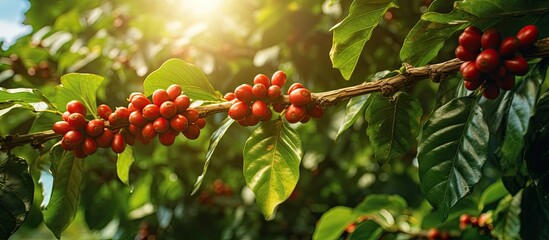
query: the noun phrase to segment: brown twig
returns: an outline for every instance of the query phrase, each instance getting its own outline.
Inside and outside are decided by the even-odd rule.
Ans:
[[[324,107],[330,106],[349,99],[358,96],[375,92],[380,92],[386,95],[391,95],[395,93],[399,90],[417,81],[425,79],[432,79],[435,83],[458,71],[463,61],[458,59],[452,59],[445,62],[418,67],[414,67],[404,64],[406,68],[405,72],[378,81],[368,82],[354,86],[317,93],[312,93],[313,101],[317,104]],[[22,135],[10,135],[0,139],[0,151],[8,151],[14,147],[27,144],[31,144],[34,148],[38,148],[45,142],[62,136],[56,134],[51,130],[47,131],[39,132]],[[524,53],[524,57],[529,59],[549,56],[549,38],[545,38],[536,42],[535,46],[528,51]],[[195,108],[199,111],[201,117],[206,117],[215,114],[228,111],[233,102],[224,102],[220,103],[200,106]],[[279,102],[289,103],[288,95],[284,95]]]

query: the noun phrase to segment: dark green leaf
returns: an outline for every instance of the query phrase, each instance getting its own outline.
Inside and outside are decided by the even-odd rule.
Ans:
[[[118,154],[118,158],[116,164],[117,174],[120,180],[125,184],[129,186],[129,174],[131,166],[135,160],[133,152],[133,147],[131,146],[126,146],[125,150],[122,153]]]
[[[351,208],[340,206],[331,209],[323,214],[320,219],[313,234],[313,239],[318,240],[323,240],[338,239],[341,234],[343,233],[347,226],[355,222],[358,216]]]
[[[508,195],[503,199],[499,203],[494,213],[494,229],[491,233],[499,239],[518,239],[521,226],[520,217],[521,208],[522,192],[514,196]]]
[[[387,0],[365,1],[354,0],[350,7],[349,15],[341,22],[331,29],[334,31],[332,48],[330,52],[330,56],[333,64],[333,67],[339,69],[345,79],[349,80],[355,68],[366,42],[370,39],[372,32],[384,15],[387,10],[394,7],[398,7],[393,1]]]
[[[192,191],[191,195],[193,195],[199,190],[204,178],[206,173],[213,154],[218,144],[226,132],[229,128],[234,122],[235,121],[228,117],[221,123],[221,126],[214,132],[210,138],[210,144],[207,151],[206,155],[206,159],[204,165],[202,174],[198,177],[193,187],[193,191]]]
[[[368,100],[370,96],[369,94],[366,95],[358,96],[350,99],[346,107],[345,117],[344,118],[343,122],[340,126],[340,127],[336,136],[336,139],[346,130],[352,126],[358,119],[362,114],[368,105]]]
[[[435,111],[425,124],[418,150],[419,171],[420,185],[422,192],[426,195],[427,199],[435,208],[439,209],[443,218],[447,218],[449,209],[470,192],[475,184],[479,181],[482,174],[481,169],[486,159],[486,151],[489,135],[488,128],[483,119],[482,112],[474,97],[456,98]]]
[[[467,12],[476,16],[480,18],[493,18],[507,16],[520,16],[538,12],[547,12],[549,8],[546,2],[542,1],[535,1],[513,0],[493,0],[488,2],[483,0],[470,0],[466,1],[457,1],[454,8]]]
[[[106,227],[108,223],[112,221],[115,216],[115,214],[118,210],[113,203],[115,193],[111,192],[114,190],[107,185],[109,184],[105,184],[100,187],[99,191],[95,192],[93,196],[89,201],[85,208],[84,214],[86,223],[89,228],[93,230],[101,230]]]
[[[272,219],[276,207],[290,196],[296,185],[299,178],[299,168],[302,155],[302,146],[301,139],[297,132],[288,126],[281,120],[272,120],[264,123],[253,132],[246,142],[243,150],[244,162],[244,176],[247,184],[256,196],[256,200],[260,210],[267,219]]]
[[[15,156],[9,156],[7,160],[0,165],[0,239],[7,239],[19,228],[26,218],[30,210],[34,195],[34,184],[31,177],[28,164],[25,160]]]
[[[549,226],[549,202],[545,199],[540,198],[536,190],[535,186],[532,185],[527,187],[523,190],[520,217],[521,222],[520,233],[522,239],[549,239],[549,228],[546,226]]]
[[[85,106],[89,113],[91,113],[94,117],[98,118],[97,111],[96,95],[98,90],[104,79],[103,77],[96,75],[92,74],[72,73],[62,75],[61,80],[61,84],[57,90],[56,101],[58,108],[62,111],[66,111],[66,103],[72,100],[78,100],[82,102]]]
[[[44,221],[46,225],[54,234],[58,238],[60,238],[61,234],[73,220],[77,211],[84,171],[84,164],[83,160],[74,157],[71,152],[64,152],[60,159],[55,159],[58,163],[57,170],[54,176],[53,191],[50,203],[48,205],[44,213]]]
[[[172,84],[179,84],[182,88],[182,93],[195,100],[216,101],[221,101],[221,96],[217,93],[204,74],[198,67],[179,59],[170,59],[164,63],[161,67],[150,74],[145,80],[143,84],[144,88],[144,94],[147,96],[152,95],[153,92],[158,89],[166,89]]]
[[[373,240],[380,239],[381,236],[383,232],[383,227],[382,229],[380,225],[373,221],[366,221],[357,226],[355,230],[352,233],[349,238],[351,240]]]
[[[403,156],[415,142],[420,128],[420,119],[422,115],[422,109],[420,103],[415,97],[403,92],[399,92],[391,97],[386,97],[380,94],[374,94],[365,115],[366,120],[368,124],[367,132],[375,154],[376,160],[382,162],[386,162],[393,159],[397,159]]]

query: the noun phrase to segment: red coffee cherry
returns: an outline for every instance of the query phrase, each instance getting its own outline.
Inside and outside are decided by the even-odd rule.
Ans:
[[[484,50],[491,49],[498,49],[501,39],[500,33],[495,28],[490,28],[483,33],[481,37],[481,43],[482,47]]]
[[[97,137],[95,138],[97,146],[103,148],[107,148],[111,146],[111,143],[114,135],[111,130],[107,129],[109,128],[104,128],[103,132]]]
[[[173,130],[178,132],[182,132],[183,131],[187,128],[188,124],[188,120],[183,115],[179,114],[175,115],[170,121],[170,125]]]
[[[69,113],[79,113],[85,116],[87,112],[86,108],[85,108],[84,104],[79,101],[75,100],[72,100],[66,104],[66,108]]]
[[[167,146],[171,146],[175,141],[176,137],[178,133],[172,130],[169,130],[159,135],[159,141],[162,145]]]
[[[281,88],[277,85],[273,85],[268,88],[268,94],[267,94],[270,99],[276,99],[282,95],[282,93]]]
[[[109,125],[112,127],[119,127],[117,126],[123,124],[123,122],[121,118],[120,119],[116,113],[112,113],[109,117],[108,122],[109,120]]]
[[[230,101],[234,100],[236,97],[234,94],[235,93],[229,92],[225,94],[224,97],[225,100]]]
[[[465,30],[464,28],[464,32],[471,32],[475,33],[479,35],[482,35],[482,30],[481,30],[478,28],[474,26],[468,26]]]
[[[132,103],[129,103],[127,108],[130,112],[139,111],[140,111],[140,110],[134,107]]]
[[[112,109],[108,106],[104,104],[100,104],[102,105],[99,105],[97,110],[100,117],[105,120],[108,120],[109,117],[112,113]]]
[[[461,47],[462,46],[466,50],[470,52],[476,52],[480,49],[481,45],[481,34],[480,30],[476,31],[471,29],[476,27],[469,26],[462,34],[461,34],[458,40]],[[468,28],[473,27],[470,29]]]
[[[132,106],[137,110],[142,111],[142,110],[146,105],[151,104],[151,101],[149,99],[142,95],[138,95],[133,98],[131,102]]]
[[[461,45],[460,45],[456,48],[455,52],[455,56],[459,59],[465,61],[470,61],[475,60],[478,54],[478,50],[474,52],[472,51],[467,50],[466,48]]]
[[[155,129],[154,130],[153,122],[149,122],[142,128],[141,135],[146,139],[155,139],[153,138],[157,136],[157,133]]]
[[[303,119],[299,121],[301,122],[299,123],[306,123],[310,121],[310,116],[306,113]]]
[[[69,125],[69,123],[65,121],[58,121],[54,123],[52,128],[55,133],[61,135],[63,135],[67,133],[69,131],[74,129]]]
[[[187,138],[191,140],[197,139],[199,137],[200,133],[200,128],[194,124],[190,124],[185,131],[182,132],[183,135]]]
[[[483,81],[479,79],[478,79],[470,81],[464,80],[464,87],[469,90],[472,91],[476,90],[477,89],[482,85]]]
[[[460,224],[460,228],[462,229],[464,229],[464,227],[462,228],[462,225],[466,227],[471,221],[471,216],[467,214],[461,214],[459,220]]]
[[[298,88],[300,89],[296,89],[289,94],[289,100],[293,105],[300,106],[304,106],[311,102],[312,101],[312,97],[311,94],[308,89],[304,88]]]
[[[289,94],[295,90],[300,88],[304,88],[304,86],[300,83],[296,83],[292,84],[288,90],[288,94]]]
[[[130,123],[135,126],[140,128],[144,126],[148,121],[143,115],[141,111],[135,111],[131,113],[129,117],[129,123]]]
[[[76,130],[73,130],[69,131],[63,136],[62,143],[66,146],[73,148],[73,149],[78,146],[82,143],[84,139],[84,134],[83,136],[82,132]]]
[[[499,63],[500,57],[498,53],[495,49],[487,49],[480,53],[476,59],[476,67],[482,72],[486,73],[490,72],[494,70],[498,67]]]
[[[428,240],[435,240],[440,237],[440,233],[438,229],[434,228],[432,228],[428,230],[427,235]]]
[[[176,115],[178,111],[176,104],[171,101],[164,101],[166,102],[162,103],[159,109],[160,115],[168,119],[169,119]]]
[[[476,64],[472,63],[474,64],[469,64],[465,66],[461,72],[464,79],[464,80],[469,81],[478,81],[481,75],[481,74],[476,65]]]
[[[201,129],[203,129],[206,125],[206,120],[203,118],[199,118],[194,124],[197,126]]]
[[[186,117],[188,121],[189,124],[196,122],[199,118],[199,113],[196,109],[192,108],[188,108],[187,110],[182,113],[182,115]]]
[[[144,118],[150,121],[153,121],[160,116],[159,106],[158,106],[154,104],[149,104],[143,108],[142,114]]]
[[[511,74],[509,74],[501,78],[496,79],[497,86],[503,90],[511,90],[514,88],[515,84],[515,75]]]
[[[240,101],[236,101],[229,109],[228,114],[232,119],[237,120],[237,121],[245,118],[250,112],[250,107],[245,103]]]
[[[87,135],[92,137],[96,137],[100,135],[104,130],[105,125],[102,119],[93,119],[88,122],[85,129]]]
[[[306,110],[305,108],[301,106],[297,106],[293,104],[291,104],[286,110],[285,116],[287,121],[290,123],[296,123],[300,121],[304,118],[306,114]]]
[[[123,152],[124,151],[126,146],[125,141],[122,134],[118,133],[113,136],[113,137],[111,145],[111,148],[113,152],[118,154]]]
[[[258,83],[254,85],[252,89],[253,96],[257,99],[263,99],[267,97],[268,92],[267,88],[264,84],[260,83]]]
[[[308,115],[313,118],[320,118],[322,117],[324,113],[324,109],[319,106],[316,105],[312,107],[308,110]]]
[[[82,159],[86,157],[87,157],[87,155],[83,150],[82,146],[77,146],[79,147],[74,148],[73,153],[74,157]]]
[[[234,93],[236,97],[236,98],[245,103],[246,103],[250,104],[253,99],[253,95],[252,86],[248,84],[242,84],[235,89]]]
[[[135,144],[136,138],[137,137],[130,132],[128,131],[123,131],[122,134],[126,144],[132,146],[136,145]]]
[[[134,92],[130,93],[130,94],[127,100],[130,102],[134,101],[133,100],[133,98],[140,96],[146,97],[143,93],[139,92]]]
[[[282,71],[278,71],[274,73],[271,79],[271,81],[272,85],[276,85],[282,88],[286,82],[286,76],[285,72]]]
[[[282,103],[273,103],[272,106],[274,111],[280,113],[286,108],[286,105]]]
[[[500,66],[490,73],[489,72],[489,77],[495,80],[500,79],[506,76],[507,75],[507,71],[505,67],[501,65]]]
[[[70,113],[67,111],[66,111],[62,114],[62,118],[64,121],[68,121],[69,115],[70,117]]]
[[[260,119],[255,116],[251,114],[242,119],[241,121],[243,121],[244,126],[254,126],[259,123]],[[238,122],[240,123],[240,121]]]
[[[271,86],[271,82],[269,78],[269,77],[264,74],[259,74],[254,77],[254,82],[253,80],[254,85],[259,83],[265,85],[263,86],[267,87],[267,88]]]
[[[163,102],[171,100],[168,94],[165,90],[161,89],[158,89],[154,91],[152,96],[153,102],[155,105],[160,106]]]
[[[69,114],[68,123],[73,129],[79,130],[83,129],[86,125],[86,121],[85,116],[79,113],[72,113],[70,116]]]
[[[179,95],[174,101],[174,102],[177,107],[177,112],[181,114],[182,113],[190,107],[190,99],[188,96],[184,95]]]
[[[129,132],[133,135],[140,135],[141,133],[141,129],[135,125],[134,124],[130,124],[127,128]]]
[[[537,39],[539,34],[537,26],[533,25],[528,25],[519,30],[519,31],[516,36],[520,43],[523,49],[525,50],[531,47],[535,43]]]
[[[502,56],[512,56],[520,50],[521,45],[519,41],[516,37],[512,36],[509,37],[504,39],[499,47],[499,54]]]
[[[272,118],[272,114],[270,109],[266,103],[262,101],[258,100],[252,104],[251,111],[251,113],[260,120],[263,121],[267,121],[271,119]]]
[[[166,118],[160,117],[153,122],[153,127],[155,131],[159,133],[163,133],[169,130],[170,126],[170,124],[169,122]]]
[[[96,152],[98,147],[95,140],[94,139],[90,137],[86,137],[83,142],[82,144],[82,148],[83,152],[87,155],[91,155],[95,153]]]
[[[527,75],[526,74],[528,71],[528,63],[522,56],[518,55],[514,57],[509,59],[505,59],[503,63],[505,67],[509,72],[519,76]]]
[[[168,94],[170,100],[173,101],[179,96],[181,95],[182,91],[182,89],[180,85],[176,84],[171,84],[166,90],[166,91]]]
[[[487,82],[483,85],[483,89],[484,88],[482,93],[485,98],[490,99],[495,99],[499,96],[500,92],[500,90],[497,84],[493,81],[485,81]]]
[[[121,121],[121,122],[126,123],[128,123],[128,119],[131,113],[132,112],[128,109],[124,107],[117,107],[114,113],[116,113]]]

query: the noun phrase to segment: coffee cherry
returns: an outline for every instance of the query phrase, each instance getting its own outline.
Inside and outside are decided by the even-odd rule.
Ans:
[[[73,129],[79,130],[83,129],[86,125],[86,121],[85,116],[79,113],[72,113],[70,116],[69,114],[68,123]]]
[[[69,125],[69,123],[65,121],[58,121],[54,123],[52,128],[55,133],[61,135],[63,135],[67,133],[69,131],[74,129]]]
[[[128,120],[130,121],[128,122],[135,126],[140,128],[144,126],[148,121],[143,115],[141,111],[135,111],[131,113]]]
[[[138,95],[140,96],[136,96],[132,99],[131,103],[136,110],[142,111],[142,110],[146,105],[151,104],[150,100],[144,96],[142,95]]]
[[[242,125],[244,126],[254,126],[259,123],[260,119],[255,116],[251,114],[245,117],[245,118],[240,121],[244,122],[240,125],[244,124]]]
[[[162,103],[159,109],[160,115],[168,119],[169,119],[176,115],[178,111],[177,106],[171,101],[164,101],[166,102]]]
[[[111,143],[114,135],[111,130],[107,129],[109,128],[104,128],[103,132],[97,137],[95,138],[97,146],[103,148],[107,148],[111,146]]]
[[[170,120],[170,126],[174,131],[181,132],[185,130],[187,128],[188,124],[188,120],[183,115],[179,114],[177,114],[171,119]]]
[[[263,121],[267,121],[271,119],[272,118],[272,114],[270,109],[266,103],[262,101],[258,100],[254,102],[251,107],[251,113],[260,120]]]
[[[274,73],[271,79],[271,81],[272,85],[276,85],[282,88],[286,82],[286,76],[285,72],[281,71],[278,71]]]
[[[495,82],[491,81],[487,81],[483,86],[483,88],[484,88],[482,93],[485,98],[490,99],[496,99],[499,95],[500,94],[500,90],[498,86]]]
[[[518,52],[521,46],[520,42],[519,41],[516,37],[512,36],[509,37],[504,39],[499,47],[499,54],[502,56],[512,56],[517,52]]]
[[[253,95],[252,86],[248,84],[242,84],[235,89],[234,93],[236,97],[236,98],[245,103],[250,104],[253,99]]]
[[[182,113],[182,115],[186,117],[188,121],[189,124],[196,122],[199,118],[199,113],[196,109],[192,108],[188,108],[187,110]]]
[[[100,117],[105,120],[108,120],[109,117],[112,113],[112,109],[108,106],[104,104],[100,104],[102,105],[99,105],[97,110]]]
[[[461,46],[466,50],[470,52],[475,52],[479,50],[481,46],[481,34],[480,30],[478,31],[471,30],[467,31],[467,28],[460,36],[458,40],[460,45]]]
[[[108,122],[109,120],[109,125],[112,127],[119,127],[117,126],[123,124],[123,120],[121,118],[120,119],[116,113],[112,113],[109,117]]]
[[[73,153],[74,157],[82,159],[88,156],[83,150],[82,146],[79,146],[74,148]]]
[[[228,114],[232,119],[237,120],[237,121],[245,118],[250,112],[250,108],[246,103],[239,101],[237,102],[235,102],[229,109]]]
[[[199,137],[200,133],[200,128],[194,124],[190,124],[185,131],[182,132],[183,135],[187,138],[191,140],[197,139]]]
[[[290,123],[296,123],[300,121],[305,117],[306,113],[306,109],[304,107],[293,105],[295,104],[291,104],[286,110],[285,116],[287,121]]]
[[[469,224],[471,220],[471,216],[467,214],[464,214],[460,215],[459,221],[460,223]]]
[[[253,80],[254,85],[259,83],[265,85],[263,86],[267,87],[267,88],[271,86],[271,82],[269,78],[269,77],[264,74],[259,74],[254,77],[254,82]]]
[[[322,117],[324,113],[324,109],[319,106],[312,106],[308,111],[308,115],[313,118],[320,118]]]
[[[104,130],[105,125],[102,119],[93,119],[88,122],[85,129],[87,135],[91,137],[96,137],[100,135]]]
[[[289,94],[295,90],[300,88],[304,88],[302,84],[300,83],[296,83],[292,84],[288,90],[288,94]]]
[[[501,78],[496,79],[496,82],[499,88],[500,88],[503,90],[511,90],[514,88],[515,84],[515,75],[511,74],[509,74]]]
[[[173,101],[179,96],[181,95],[182,91],[182,89],[180,85],[176,84],[171,84],[166,90],[166,91],[168,94],[170,100]]]
[[[519,30],[519,31],[516,36],[520,43],[523,50],[525,50],[529,48],[534,44],[537,39],[539,34],[537,26],[533,25],[528,25]]]
[[[300,120],[300,123],[306,123],[310,121],[310,116],[306,113],[302,120]]]
[[[514,57],[509,59],[505,59],[503,63],[505,67],[509,72],[519,76],[521,76],[525,75],[528,71],[528,63],[522,56],[518,55]]]
[[[477,89],[482,85],[483,81],[479,79],[478,79],[470,81],[464,80],[464,87],[470,91],[473,91]]]
[[[163,102],[171,100],[168,94],[165,90],[161,89],[158,89],[154,91],[152,96],[153,102],[155,105],[160,106]]]
[[[507,75],[507,71],[505,67],[501,65],[500,66],[490,73],[489,74],[490,78],[494,79],[495,80],[500,79],[506,76]]]
[[[487,73],[497,68],[499,64],[499,59],[500,57],[498,53],[495,49],[487,49],[482,52],[477,56],[476,61],[476,67],[482,72]]]
[[[132,146],[134,146],[136,141],[136,136],[131,133],[132,132],[127,131],[123,131],[122,134],[126,144]]]
[[[141,133],[141,129],[135,125],[133,124],[129,124],[127,128],[129,132],[133,135],[140,135]]]
[[[146,97],[143,93],[139,92],[134,92],[130,93],[130,94],[127,100],[130,102],[132,102],[135,97],[141,96]]]
[[[122,123],[128,123],[128,119],[131,113],[132,112],[128,109],[124,107],[117,107],[114,113],[117,114],[117,115]]]
[[[478,54],[478,50],[474,52],[466,49],[466,48],[461,45],[460,45],[456,48],[455,52],[455,56],[459,59],[465,61],[470,61],[475,60]]]
[[[140,111],[140,110],[134,107],[132,103],[129,103],[127,108],[130,112],[139,111]]]
[[[289,100],[293,105],[300,106],[304,106],[311,102],[312,101],[312,97],[308,89],[304,88],[298,88],[300,89],[296,89],[289,94]]]
[[[225,94],[224,97],[225,100],[230,101],[234,100],[236,97],[234,94],[235,93],[229,92]]]
[[[169,122],[166,118],[160,117],[153,122],[153,127],[155,131],[159,133],[163,133],[169,130],[170,126],[170,124]]]
[[[277,85],[273,85],[268,88],[268,92],[267,94],[270,99],[276,99],[282,95],[281,88]]]
[[[469,81],[478,81],[481,75],[481,74],[476,65],[477,64],[469,64],[465,66],[461,72],[464,79],[464,80]]]
[[[184,95],[179,95],[174,101],[175,104],[177,108],[177,112],[181,114],[182,113],[190,107],[190,99],[188,96]]]
[[[79,113],[85,116],[87,112],[86,108],[85,108],[84,104],[79,101],[75,100],[72,100],[66,104],[66,108],[69,113]]]
[[[263,99],[267,97],[268,92],[267,88],[264,84],[260,83],[258,83],[254,85],[252,89],[253,96],[257,99]]]
[[[95,140],[94,139],[90,137],[86,137],[83,142],[82,144],[82,148],[83,152],[87,155],[91,155],[95,153],[96,152],[98,147]]]
[[[203,129],[206,125],[206,120],[203,118],[199,118],[194,124],[197,126],[201,129]]]
[[[273,103],[272,106],[274,111],[280,113],[286,108],[286,105],[282,103]]]
[[[112,140],[111,147],[111,148],[113,152],[118,154],[123,152],[124,151],[126,146],[125,141],[122,134],[118,133],[116,134],[115,134]]]
[[[159,141],[162,145],[167,146],[168,146],[172,145],[175,141],[176,137],[178,133],[172,130],[169,130],[159,135]]]
[[[501,39],[500,33],[495,28],[490,28],[483,33],[481,37],[481,43],[482,47],[484,50],[491,49],[498,49]]]
[[[62,118],[64,121],[68,121],[69,115],[70,117],[70,113],[67,111],[66,111],[62,114]]]
[[[74,130],[70,130],[63,136],[62,143],[66,146],[73,148],[73,149],[80,145],[83,141],[84,140],[84,136],[82,133],[82,132]]]
[[[465,30],[464,28],[464,32],[470,32],[475,33],[479,35],[483,34],[482,33],[482,31],[478,28],[474,26],[468,26]]]
[[[149,104],[143,108],[142,114],[144,118],[150,121],[153,121],[160,116],[159,108],[160,107],[154,104]]]
[[[155,136],[156,138],[157,133],[155,129],[154,130],[153,122],[149,122],[142,128],[141,135],[146,139],[150,139],[148,140],[154,139]]]
[[[440,234],[439,230],[435,228],[430,228],[432,229],[429,229],[427,233],[427,237],[429,240],[433,240],[437,239],[440,235]]]

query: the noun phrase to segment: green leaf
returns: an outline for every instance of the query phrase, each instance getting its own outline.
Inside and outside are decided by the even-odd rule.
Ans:
[[[366,196],[364,200],[355,207],[355,211],[364,214],[368,214],[377,212],[383,209],[393,213],[400,213],[404,212],[407,208],[407,204],[405,200],[401,197],[397,195],[386,195],[378,194],[380,195],[373,194]]]
[[[103,77],[94,74],[72,73],[62,75],[61,80],[61,85],[57,89],[56,101],[58,108],[62,111],[66,111],[66,103],[72,100],[76,100],[80,101],[85,105],[88,112],[92,114],[96,118],[98,118],[97,111],[96,95],[98,90],[104,79]]]
[[[508,194],[504,199],[500,201],[495,211],[493,220],[494,224],[494,229],[492,232],[493,235],[499,239],[518,239],[520,231],[521,226],[520,217],[522,196],[522,192],[513,196]]]
[[[192,191],[191,195],[193,195],[199,190],[204,178],[206,173],[213,154],[218,144],[226,132],[229,128],[235,121],[233,120],[229,117],[227,117],[221,124],[221,126],[214,132],[210,138],[210,142],[206,155],[206,159],[204,165],[202,174],[198,177],[193,187],[193,191]]]
[[[505,136],[499,152],[500,162],[502,171],[505,176],[511,176],[516,175],[522,162],[522,155],[524,147],[525,137],[528,130],[530,119],[534,113],[534,107],[539,91],[540,86],[545,78],[545,73],[547,69],[547,61],[537,63],[534,67],[528,74],[524,76],[520,85],[516,88],[511,100],[509,109],[507,115],[505,130]]]
[[[532,136],[525,150],[525,159],[527,163],[527,166],[533,178],[538,179],[549,170],[549,149],[546,144],[549,140],[549,92],[545,92],[540,98],[536,106],[536,112],[532,120],[532,124],[531,129],[533,129]]]
[[[366,112],[365,117],[368,124],[367,132],[375,154],[376,159],[380,162],[386,162],[393,159],[397,159],[403,156],[415,142],[420,128],[420,119],[422,115],[422,109],[418,100],[413,96],[403,92],[399,92],[391,97],[387,97],[380,94],[376,94],[372,95],[372,100]]]
[[[482,112],[474,97],[456,98],[435,111],[425,124],[418,151],[420,187],[433,207],[439,209],[443,219],[447,218],[449,209],[470,192],[472,188],[480,179],[482,174],[481,169],[486,159],[486,152],[489,135],[488,128],[483,119]]]
[[[46,225],[54,234],[58,238],[60,238],[61,234],[74,219],[77,211],[79,198],[83,180],[84,169],[84,163],[83,159],[79,159],[74,157],[71,152],[64,152],[60,159],[53,159],[58,162],[58,163],[55,175],[54,174],[53,193],[51,199],[44,213],[44,221]]]
[[[15,156],[9,156],[7,160],[0,164],[0,239],[7,239],[19,228],[26,218],[31,208],[34,195],[34,184],[31,177],[28,164],[25,160]]]
[[[126,146],[125,150],[122,153],[118,154],[118,158],[116,164],[117,174],[120,180],[125,184],[129,186],[129,174],[131,166],[135,160],[133,152],[133,147],[131,146]]]
[[[353,125],[358,119],[362,114],[368,105],[369,105],[368,100],[370,96],[368,93],[367,95],[363,95],[355,97],[350,99],[346,107],[346,110],[344,119],[340,127],[336,136],[336,140],[342,133]]]
[[[514,0],[492,0],[488,2],[481,0],[470,0],[466,1],[457,1],[455,4],[455,9],[461,10],[467,12],[476,16],[480,18],[493,18],[505,16],[517,16],[526,15],[537,12],[547,12],[549,9],[547,2],[541,1],[534,1]]]
[[[20,88],[10,89],[0,88],[0,102],[11,101],[30,103],[38,103],[42,102],[46,104],[50,109],[56,109],[45,96],[37,89],[24,88]]]
[[[534,185],[530,185],[523,190],[520,217],[521,226],[520,227],[520,234],[523,239],[549,239],[549,228],[546,226],[549,226],[549,203],[547,199],[539,198],[542,196],[539,196]]]
[[[349,236],[349,240],[373,240],[380,239],[383,233],[383,229],[380,225],[373,221],[366,221],[357,226],[353,233]]]
[[[297,132],[288,126],[281,120],[272,120],[274,121],[263,122],[261,126],[254,130],[246,142],[243,150],[244,162],[244,176],[247,184],[256,196],[256,200],[260,210],[267,219],[272,219],[276,207],[290,196],[297,183],[299,176],[299,169],[301,158],[303,154],[301,139]]]
[[[509,194],[504,185],[502,181],[501,180],[492,184],[482,192],[482,194],[479,200],[479,210],[483,210],[485,206],[497,201]]]
[[[387,10],[394,7],[398,7],[393,1],[389,0],[363,1],[356,0],[350,5],[349,15],[341,22],[331,29],[334,31],[332,48],[330,52],[330,57],[332,61],[333,67],[339,69],[343,77],[347,80],[349,80],[355,68],[366,42],[370,39],[372,32],[384,15]]]
[[[358,216],[350,207],[337,206],[324,213],[321,217],[319,221],[313,234],[313,240],[325,240],[338,239],[341,234],[343,233],[347,226],[355,222]]]
[[[166,89],[172,84],[179,84],[182,88],[182,93],[195,100],[216,101],[221,101],[221,96],[217,93],[204,74],[198,67],[179,59],[170,59],[164,63],[161,67],[150,74],[145,80],[143,84],[144,88],[144,94],[147,96],[152,95],[153,92],[158,89]]]

